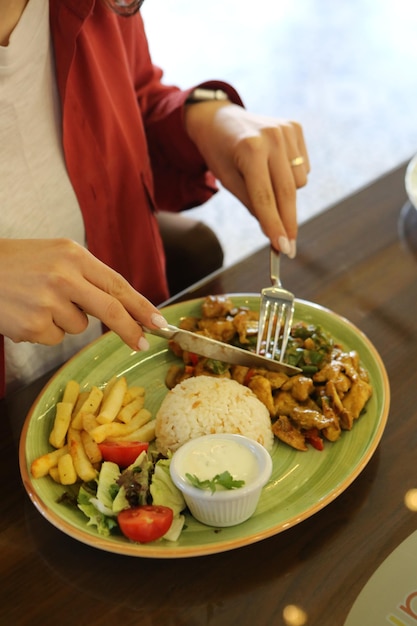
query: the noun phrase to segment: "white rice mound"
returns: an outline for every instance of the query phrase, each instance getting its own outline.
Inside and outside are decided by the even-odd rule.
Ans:
[[[156,415],[156,447],[165,456],[169,451],[173,452],[189,440],[208,434],[224,433],[241,434],[258,442],[271,452],[274,440],[269,413],[265,406],[250,389],[231,379],[206,376],[197,376],[185,380],[175,386],[165,397]]]

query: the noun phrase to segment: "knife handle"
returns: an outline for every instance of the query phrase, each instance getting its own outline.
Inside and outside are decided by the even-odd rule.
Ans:
[[[143,327],[143,331],[150,334],[164,338],[168,340],[172,339],[175,335],[178,330],[178,328],[172,325],[168,325],[163,328],[151,328]]]

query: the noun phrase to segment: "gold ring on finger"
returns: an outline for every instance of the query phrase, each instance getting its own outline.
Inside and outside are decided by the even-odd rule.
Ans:
[[[302,156],[298,156],[291,160],[290,159],[290,163],[291,167],[295,167],[304,164],[304,159]]]

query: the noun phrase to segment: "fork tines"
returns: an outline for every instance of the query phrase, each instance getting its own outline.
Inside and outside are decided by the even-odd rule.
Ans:
[[[275,358],[276,353],[279,352],[279,356],[278,361],[283,361],[289,337],[293,317],[294,301],[293,295],[281,288],[264,288],[261,293],[261,298],[259,324],[256,352],[260,353],[264,344],[266,358]]]

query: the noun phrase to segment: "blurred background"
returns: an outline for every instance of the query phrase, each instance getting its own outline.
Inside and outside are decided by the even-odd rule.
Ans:
[[[146,0],[141,11],[144,18],[154,62],[165,70],[165,82],[185,87],[210,79],[221,79],[231,83],[239,92],[247,108],[253,112],[297,120],[303,125],[312,166],[308,186],[298,192],[298,216],[301,224],[348,194],[360,188],[417,153],[417,0],[305,0],[210,0]],[[225,265],[229,265],[264,245],[266,240],[257,223],[232,195],[222,189],[209,203],[188,213],[210,225],[218,235],[225,252]]]

